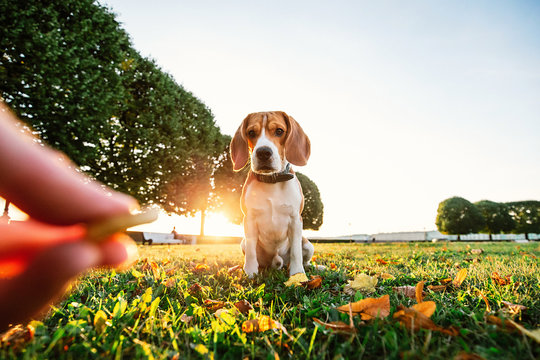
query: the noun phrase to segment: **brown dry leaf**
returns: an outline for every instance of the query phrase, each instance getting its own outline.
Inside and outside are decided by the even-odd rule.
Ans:
[[[225,302],[217,300],[212,300],[208,299],[204,301],[204,305],[208,311],[213,312],[217,311],[217,310],[222,308],[225,306]]]
[[[327,329],[331,329],[337,332],[350,333],[356,333],[356,329],[355,327],[345,323],[341,321],[337,321],[328,323],[322,321],[316,318],[313,318],[314,321],[319,324],[324,326]]]
[[[467,270],[468,269],[464,268],[460,270],[454,279],[452,283],[454,287],[459,288],[465,279],[467,275]]]
[[[421,281],[416,285],[415,290],[415,295],[417,303],[419,304],[423,302],[423,299],[425,295],[424,290],[423,292],[424,286],[424,281]]]
[[[398,309],[399,310],[394,313],[393,317],[399,321],[403,325],[410,330],[418,331],[421,329],[425,329],[442,332],[451,336],[456,336],[460,333],[455,327],[445,328],[441,327],[437,325],[428,317],[422,313],[417,311],[413,308],[406,308],[399,304]]]
[[[427,288],[432,291],[434,292],[438,292],[445,291],[447,289],[447,285],[429,285]]]
[[[188,292],[192,295],[194,295],[200,292],[202,292],[203,289],[200,284],[196,283],[194,283],[188,290]]]
[[[392,275],[387,273],[382,273],[378,276],[384,280],[393,280],[396,278]]]
[[[525,335],[533,339],[538,343],[540,343],[540,328],[538,328],[534,330],[530,330],[526,329],[521,325],[517,323],[512,320],[506,320],[509,322],[518,330],[524,335]]]
[[[169,278],[164,284],[165,286],[169,288],[173,287],[176,283],[176,279],[174,278]]]
[[[303,283],[309,281],[305,273],[298,273],[293,275],[283,284],[286,286],[290,286],[294,285],[295,286],[301,286],[302,284]]]
[[[246,315],[250,312],[249,311],[253,309],[253,306],[246,300],[241,300],[237,302],[233,305],[243,314]]]
[[[528,308],[524,306],[523,305],[515,304],[505,301],[501,301],[502,303],[510,314],[515,315],[522,311],[526,310]]]
[[[517,329],[514,325],[515,323],[507,319],[502,319],[496,316],[492,315],[488,315],[486,318],[487,322],[496,325],[498,328],[507,330],[512,331]]]
[[[496,283],[501,286],[509,285],[511,282],[511,280],[510,275],[506,275],[504,278],[500,276],[497,272],[493,272],[491,276],[492,280]]]
[[[315,289],[321,287],[322,283],[322,277],[320,276],[312,276],[310,281],[304,282],[303,281],[302,286],[303,286],[310,290]]]
[[[485,358],[481,357],[482,356],[472,353],[467,353],[463,351],[459,353],[454,357],[454,360],[485,360]]]
[[[416,287],[408,285],[404,286],[400,286],[391,288],[396,292],[404,295],[410,298],[416,298]]]
[[[206,264],[197,264],[192,270],[193,273],[199,273],[204,272],[210,269],[210,267]]]
[[[141,268],[142,271],[146,271],[151,270],[154,278],[155,279],[159,278],[159,268],[157,263],[153,261],[148,261],[148,259],[145,259],[145,262]]]
[[[336,270],[337,268],[336,264],[335,263],[331,263],[330,265],[330,269],[332,270]]]
[[[379,298],[369,298],[363,299],[357,302],[352,303],[338,307],[337,310],[343,313],[347,313],[352,312],[353,315],[360,315],[362,320],[369,320],[377,317],[381,318],[385,318],[389,315],[390,311],[390,306],[389,295],[385,295]]]
[[[412,308],[417,311],[428,317],[431,317],[433,313],[434,313],[436,309],[436,305],[435,302],[431,301],[425,301],[427,302],[422,302],[414,305],[410,308]]]
[[[180,320],[184,323],[188,324],[192,321],[193,317],[194,316],[189,316],[184,313],[184,314],[181,315]]]
[[[491,308],[489,302],[487,298],[483,293],[482,291],[478,290],[478,292],[483,299],[486,305],[486,312],[491,312]]]
[[[0,336],[0,344],[3,346],[8,346],[14,349],[16,349],[31,341],[34,338],[35,328],[31,325],[24,326],[20,324],[12,327],[2,334]]]
[[[263,332],[269,330],[281,330],[287,334],[285,327],[280,323],[276,321],[265,315],[262,315],[258,318],[254,319],[243,322],[242,326],[242,330],[244,333]]]
[[[377,258],[375,261],[380,264],[382,265],[386,265],[389,263],[381,258]]]
[[[168,276],[172,276],[176,274],[179,270],[179,268],[178,266],[174,266],[170,268],[166,270],[165,269],[165,274]]]

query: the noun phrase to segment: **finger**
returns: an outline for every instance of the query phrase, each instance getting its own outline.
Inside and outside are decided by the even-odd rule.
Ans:
[[[102,262],[102,256],[99,248],[92,244],[84,242],[79,242],[54,246],[37,256],[22,274],[12,279],[0,281],[0,329],[4,329],[11,324],[16,324],[26,320],[40,313],[49,304],[63,294],[66,286],[75,276],[89,268],[98,265]]]
[[[39,220],[55,224],[72,224],[80,222],[94,221],[118,214],[127,213],[137,206],[134,199],[126,195],[116,192],[89,178],[76,170],[76,166],[61,153],[40,145],[28,134],[22,134],[21,127],[16,126],[17,118],[0,102],[0,168],[2,175],[0,182],[0,193],[32,217]]]
[[[136,244],[128,235],[117,233],[112,236],[106,241],[99,244],[102,259],[100,266],[117,267],[126,268],[138,259],[138,252]]]

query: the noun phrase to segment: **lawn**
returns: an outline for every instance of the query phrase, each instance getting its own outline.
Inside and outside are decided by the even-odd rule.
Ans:
[[[509,322],[497,324],[497,319],[510,319],[530,330],[540,328],[540,243],[402,243],[394,244],[316,244],[315,263],[327,266],[324,270],[307,269],[308,276],[319,275],[323,279],[319,287],[284,286],[288,277],[285,271],[268,271],[251,280],[241,274],[242,256],[238,245],[156,246],[140,247],[140,261],[125,272],[94,271],[81,278],[66,297],[44,320],[22,325],[19,332],[3,339],[0,351],[0,358],[77,359],[122,358],[175,359],[282,359],[293,358],[326,359],[536,359],[540,358],[540,344],[519,330],[512,329]],[[425,281],[425,302],[434,301],[436,309],[431,318],[437,328],[412,330],[396,317],[401,305],[408,308],[417,303],[414,293],[410,297],[394,289],[401,286],[414,286]],[[352,328],[349,314],[339,312],[336,307],[369,298],[379,298],[389,294],[390,313],[387,317],[364,320],[354,315]],[[373,292],[346,290],[348,282],[363,272],[378,281]],[[335,330],[316,323],[314,317],[325,323],[342,321],[341,330]],[[460,269],[468,269],[463,282],[451,285]],[[446,285],[442,291],[431,291],[428,285]],[[277,328],[261,331],[265,324]]]

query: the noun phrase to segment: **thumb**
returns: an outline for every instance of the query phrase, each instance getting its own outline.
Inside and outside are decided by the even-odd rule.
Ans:
[[[57,245],[48,249],[36,257],[24,272],[14,278],[0,281],[0,329],[5,329],[11,324],[16,324],[26,320],[38,314],[62,294],[70,280],[87,269],[101,263],[102,259],[99,249],[95,245],[82,242]]]

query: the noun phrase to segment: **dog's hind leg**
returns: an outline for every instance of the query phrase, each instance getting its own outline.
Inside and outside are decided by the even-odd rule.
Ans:
[[[306,239],[308,238],[302,237],[302,254],[304,267],[309,265],[314,253],[314,248],[313,244]]]

